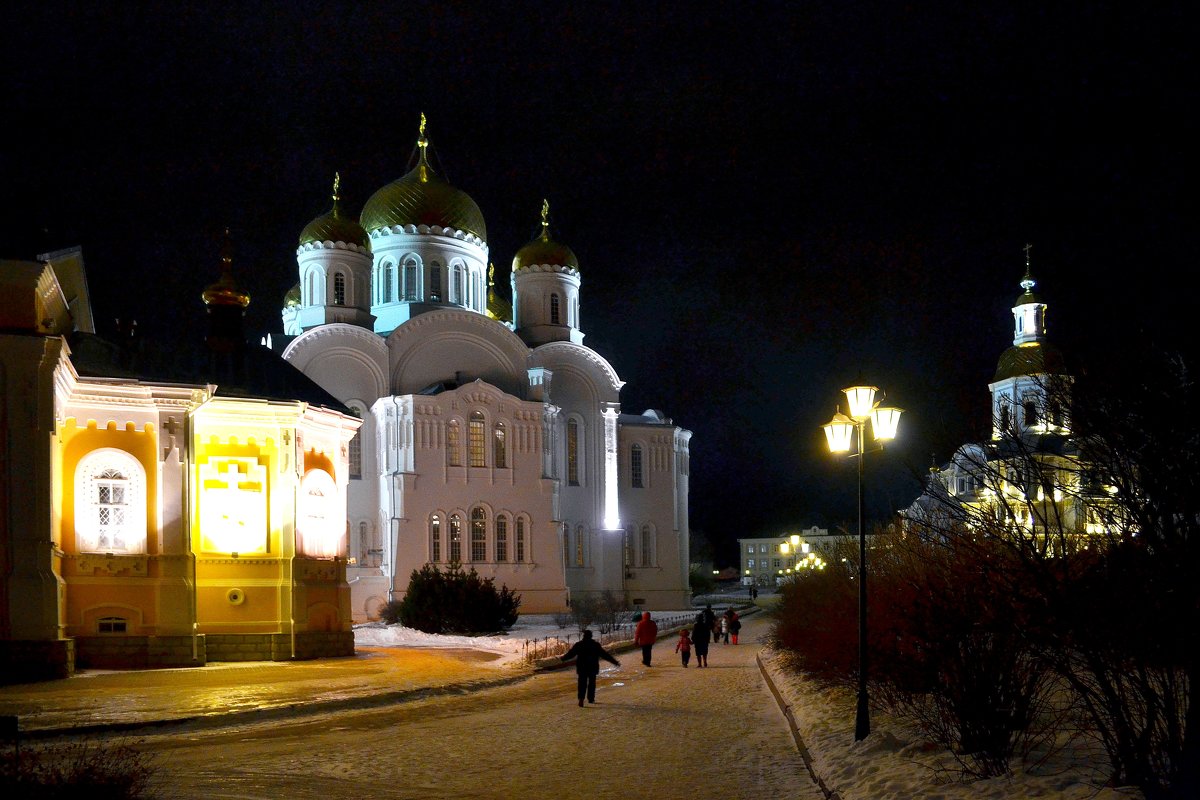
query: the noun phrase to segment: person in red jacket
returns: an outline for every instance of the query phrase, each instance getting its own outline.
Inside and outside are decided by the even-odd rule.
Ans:
[[[645,666],[651,666],[652,648],[656,640],[658,631],[656,623],[652,620],[650,612],[644,612],[641,620],[635,628],[634,643],[642,648],[642,661]]]

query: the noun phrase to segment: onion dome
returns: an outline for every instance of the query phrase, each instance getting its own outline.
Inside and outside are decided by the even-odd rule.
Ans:
[[[1050,343],[1043,341],[1012,346],[1001,355],[993,382],[1020,376],[1031,376],[1041,374],[1064,374],[1066,370],[1065,360],[1061,351]]]
[[[298,282],[284,295],[283,308],[291,308],[300,306],[302,301],[301,284]]]
[[[339,206],[339,193],[340,175],[335,173],[332,197],[333,203],[331,210],[308,223],[300,234],[299,246],[316,242],[342,242],[370,249],[369,238],[364,228],[352,217],[342,212]]]
[[[514,272],[524,267],[543,264],[566,267],[578,270],[578,262],[574,253],[568,246],[555,241],[550,237],[548,229],[548,218],[549,210],[548,201],[544,200],[542,210],[542,229],[539,236],[518,250],[514,258],[512,268]]]
[[[409,173],[375,192],[365,205],[361,215],[362,227],[369,231],[396,226],[419,225],[460,230],[486,241],[487,235],[483,215],[473,199],[438,176],[426,159],[428,142],[424,135],[425,119],[423,114],[420,130],[418,164]]]
[[[250,294],[238,286],[232,272],[232,246],[228,227],[225,231],[225,240],[221,256],[221,274],[217,281],[207,287],[202,294],[202,298],[206,306],[239,306],[244,309],[250,304]]]
[[[489,318],[501,322],[511,322],[513,317],[512,305],[495,290],[494,278],[495,264],[489,264],[486,314]]]

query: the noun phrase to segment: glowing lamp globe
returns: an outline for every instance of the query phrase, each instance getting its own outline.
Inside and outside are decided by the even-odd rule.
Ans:
[[[843,453],[849,451],[855,426],[854,420],[839,412],[834,415],[830,422],[822,426],[827,438],[829,448],[832,453]]]
[[[873,437],[878,441],[890,441],[896,437],[898,424],[902,409],[894,407],[876,407],[871,414]]]
[[[843,390],[849,403],[849,416],[860,423],[869,417],[874,406],[874,397],[879,388],[872,386],[853,386]]]

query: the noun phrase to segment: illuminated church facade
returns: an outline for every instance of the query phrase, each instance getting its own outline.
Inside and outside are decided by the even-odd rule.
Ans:
[[[443,180],[429,164],[423,126],[415,168],[371,195],[358,219],[340,209],[336,181],[332,209],[303,228],[297,252],[299,280],[282,309],[284,336],[271,339],[284,358],[361,417],[362,426],[350,449],[348,500],[350,580],[355,620],[375,617],[381,604],[402,598],[413,569],[457,563],[521,594],[524,613],[560,612],[581,595],[610,592],[648,610],[688,607],[688,485],[690,433],[656,410],[627,415],[620,406],[621,379],[606,359],[582,343],[580,265],[572,250],[551,237],[547,204],[543,204],[541,234],[514,254],[511,305],[495,291],[483,215],[471,197]]]
[[[240,320],[250,296],[236,286],[226,257],[220,279],[203,293],[211,325],[199,348],[122,345],[95,337],[79,248],[40,256],[43,261],[4,261],[0,267],[0,612],[0,678],[7,682],[63,677],[80,667],[189,667],[213,661],[284,660],[353,654],[345,517],[349,445],[361,422],[345,407],[262,347],[245,347]]]

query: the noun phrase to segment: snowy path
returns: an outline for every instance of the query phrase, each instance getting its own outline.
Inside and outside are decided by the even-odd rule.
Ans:
[[[377,798],[546,798],[579,795],[655,798],[823,797],[811,782],[774,701],[753,660],[767,623],[752,619],[747,621],[741,646],[711,645],[709,669],[681,668],[672,637],[656,645],[653,668],[643,668],[638,651],[617,655],[623,665],[600,673],[596,706],[577,708],[573,670],[541,674],[519,684],[469,695],[412,702],[385,709],[355,712],[216,731],[186,731],[145,744],[158,753],[163,796],[186,798]]]

